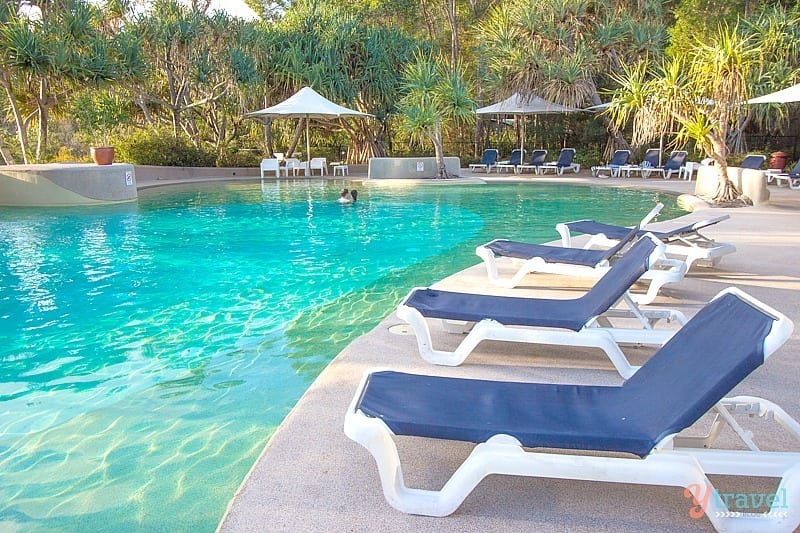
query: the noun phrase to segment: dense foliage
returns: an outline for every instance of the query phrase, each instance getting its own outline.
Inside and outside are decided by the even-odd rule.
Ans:
[[[249,22],[206,10],[210,2],[154,0],[146,11],[131,0],[41,0],[42,20],[32,21],[16,15],[14,3],[0,4],[0,153],[10,161],[28,162],[85,158],[90,145],[114,143],[124,159],[172,164],[250,164],[265,153],[298,151],[303,124],[293,120],[275,120],[264,124],[244,117],[247,112],[273,105],[307,84],[335,102],[375,115],[375,120],[349,120],[315,124],[311,129],[315,153],[359,163],[373,156],[421,152],[475,157],[488,144],[512,146],[521,131],[496,122],[464,120],[474,106],[487,105],[517,90],[580,108],[608,101],[625,82],[619,75],[642,63],[643,82],[662,75],[667,61],[690,57],[725,23],[752,42],[758,52],[747,69],[745,96],[769,92],[798,82],[800,18],[794,5],[712,0],[452,0],[252,0],[247,3],[263,18]],[[533,121],[526,134],[552,150],[577,142],[596,157],[633,139],[633,121],[611,121],[608,115],[575,114]],[[726,140],[733,152],[747,150],[745,132],[754,128],[772,134],[794,132],[786,107],[766,106],[751,109],[733,108]],[[414,91],[414,68],[419,75],[420,58],[428,58],[437,69],[438,97],[426,100]],[[669,141],[685,142],[688,138],[667,122],[661,128]],[[458,111],[445,105],[443,83],[449,80]]]

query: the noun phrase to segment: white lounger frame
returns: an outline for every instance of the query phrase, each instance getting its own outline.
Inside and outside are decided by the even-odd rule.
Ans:
[[[502,257],[503,261],[517,269],[511,277],[500,277],[498,266],[498,259],[488,245],[476,247],[476,254],[483,259],[486,268],[489,281],[498,286],[506,288],[515,288],[530,273],[546,273],[598,279],[605,275],[611,268],[610,262],[605,260],[592,267],[588,266],[547,262],[538,256],[527,260],[515,258]],[[632,299],[639,305],[646,305],[652,303],[661,288],[666,284],[680,281],[684,276],[687,270],[686,264],[682,260],[669,259],[662,255],[655,261],[647,272],[639,280],[647,283],[647,290],[644,294],[631,292]]]
[[[539,167],[539,174],[546,174],[548,170],[553,170],[554,173],[558,175],[563,175],[565,170],[573,170],[576,174],[580,172],[581,164],[573,161],[571,164],[566,166],[557,166],[558,161],[549,162]],[[573,160],[576,154],[576,150],[572,148],[569,149],[573,151]]]
[[[666,243],[666,255],[683,261],[686,265],[687,272],[696,263],[701,266],[714,267],[723,256],[733,253],[737,250],[733,244],[718,242],[699,233],[695,232],[684,236],[675,236],[671,241]],[[611,239],[601,233],[592,236],[584,246],[585,248],[600,247],[613,247],[619,239]],[[568,223],[561,223],[556,225],[556,229],[561,237],[561,245],[565,247],[572,247],[572,237],[569,230]],[[647,230],[647,225],[663,207],[663,204],[658,204],[640,223],[641,230]],[[723,216],[696,222],[697,227],[706,225],[713,220],[730,218],[728,214]]]
[[[613,178],[620,177],[623,170],[629,166],[627,163],[623,165],[611,165],[609,161],[609,164],[599,165],[591,167],[591,176],[598,178],[607,178],[611,177]],[[608,171],[610,174],[608,177],[600,174],[604,171]],[[627,152],[630,158],[630,150],[619,150]]]
[[[447,516],[455,511],[483,478],[491,474],[683,487],[700,500],[713,486],[706,475],[711,474],[781,478],[776,494],[785,490],[785,502],[792,502],[788,509],[774,507],[782,503],[777,500],[767,514],[731,512],[720,498],[709,497],[705,513],[715,528],[721,531],[793,531],[800,523],[800,453],[790,452],[760,451],[753,441],[752,433],[744,429],[731,415],[739,413],[777,421],[796,441],[800,442],[800,425],[776,404],[760,398],[745,396],[723,399],[713,409],[717,416],[707,437],[666,436],[644,459],[587,455],[577,451],[567,454],[525,450],[515,438],[500,433],[477,445],[439,492],[406,487],[393,433],[381,419],[365,416],[357,407],[370,373],[366,372],[345,416],[344,430],[346,435],[366,448],[376,461],[384,495],[391,506],[405,513],[433,516]],[[734,292],[777,318],[764,344],[765,359],[782,345],[791,334],[792,324],[785,316],[736,289],[727,289],[719,294]],[[724,426],[731,427],[748,449],[744,450],[708,450]]]
[[[489,150],[493,150],[496,152],[495,163],[488,164],[482,163],[475,163],[469,164],[469,168],[472,172],[476,172],[476,170],[481,168],[485,170],[487,174],[490,174],[493,168],[497,166],[497,158],[499,155],[498,149],[486,149]]]
[[[427,361],[437,365],[458,366],[471,354],[480,342],[490,340],[536,344],[545,344],[599,348],[604,351],[620,375],[627,379],[639,368],[631,365],[620,348],[620,344],[664,345],[674,334],[676,330],[657,330],[653,327],[658,321],[676,322],[681,325],[686,324],[686,317],[679,311],[655,308],[641,309],[627,292],[607,311],[601,315],[592,317],[579,332],[567,329],[518,326],[506,326],[488,317],[476,323],[452,320],[442,320],[446,331],[459,334],[468,333],[454,351],[439,350],[434,348],[428,320],[416,309],[406,305],[406,301],[415,290],[424,290],[424,287],[416,287],[400,304],[396,312],[398,317],[408,323],[414,331],[421,356]],[[641,328],[627,328],[615,327],[610,323],[613,318],[637,319]],[[663,253],[663,244],[659,244],[651,255],[651,259]],[[617,307],[623,301],[626,307]]]

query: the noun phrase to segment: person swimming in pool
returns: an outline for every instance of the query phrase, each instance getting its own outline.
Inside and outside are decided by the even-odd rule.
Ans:
[[[339,203],[348,204],[353,203],[356,201],[358,193],[356,190],[349,191],[349,190],[345,188],[341,192],[339,199],[337,200]]]
[[[353,198],[350,192],[350,191],[346,188],[341,191],[340,197],[338,198],[338,202],[341,203],[351,203],[353,202]]]

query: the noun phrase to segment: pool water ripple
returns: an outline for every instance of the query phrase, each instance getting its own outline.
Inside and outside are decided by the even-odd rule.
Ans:
[[[668,203],[667,217],[679,213],[672,198],[657,193],[603,188],[538,186],[461,186],[390,189],[364,187],[355,206],[338,205],[336,188],[313,181],[291,185],[214,184],[143,191],[137,205],[54,210],[0,209],[0,364],[0,530],[213,530],[226,505],[266,441],[314,378],[346,344],[376,325],[412,286],[427,284],[477,262],[473,247],[497,236],[541,242],[555,238],[555,222],[586,217],[633,224],[657,201]]]

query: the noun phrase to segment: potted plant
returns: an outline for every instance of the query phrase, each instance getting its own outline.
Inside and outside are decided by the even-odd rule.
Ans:
[[[94,94],[87,93],[78,98],[73,112],[73,116],[79,129],[91,138],[90,154],[96,165],[111,165],[114,160],[114,147],[109,144],[109,131],[111,124],[123,122],[126,118],[125,110],[119,98],[113,93],[98,92]]]

